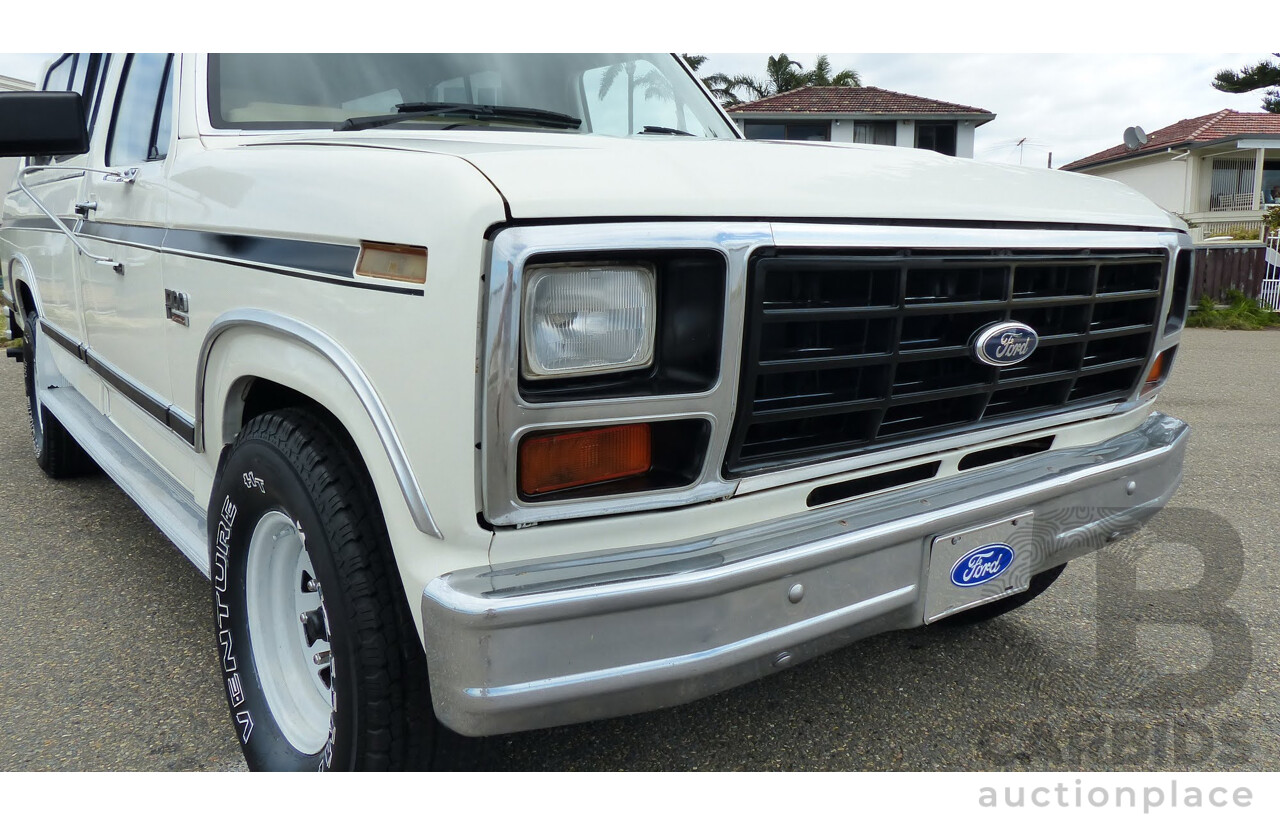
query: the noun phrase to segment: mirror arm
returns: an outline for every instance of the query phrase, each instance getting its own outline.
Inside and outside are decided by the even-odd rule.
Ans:
[[[104,175],[103,180],[131,184],[135,182],[139,170],[135,168],[116,170],[60,165],[38,165],[26,167],[19,171],[15,181],[21,190],[54,225],[68,237],[79,252],[99,264],[109,266],[119,274],[123,274],[123,265],[107,256],[96,255],[90,252],[79,239],[27,186],[23,179],[29,173],[48,170],[65,171],[77,171],[87,173],[100,173]]]

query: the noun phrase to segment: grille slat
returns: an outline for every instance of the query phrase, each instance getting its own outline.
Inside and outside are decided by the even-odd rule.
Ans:
[[[725,467],[726,476],[735,476],[840,457],[1083,407],[1113,403],[1128,397],[1136,387],[1153,346],[1167,261],[1163,252],[1134,250],[1103,254],[990,251],[968,254],[908,250],[872,255],[773,251],[754,257],[748,284],[748,313],[739,404]],[[1008,319],[1028,324],[1042,337],[1035,353],[1021,364],[995,368],[971,358],[971,341],[980,329]]]

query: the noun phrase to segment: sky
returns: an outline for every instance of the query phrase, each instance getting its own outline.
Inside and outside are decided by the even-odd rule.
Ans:
[[[994,111],[997,119],[976,129],[975,159],[1045,167],[1052,152],[1054,168],[1121,143],[1125,127],[1137,125],[1150,132],[1184,119],[1229,108],[1241,111],[1261,111],[1262,92],[1236,95],[1215,91],[1209,82],[1219,69],[1239,67],[1267,56],[1256,52],[1240,54],[881,54],[828,53],[834,71],[850,68],[858,71],[862,84]],[[716,54],[710,54],[700,73],[763,74],[768,54]],[[788,56],[810,69],[817,54],[787,52]],[[1015,144],[1025,138],[1021,151]]]

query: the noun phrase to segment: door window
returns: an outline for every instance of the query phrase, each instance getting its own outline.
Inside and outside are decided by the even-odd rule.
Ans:
[[[112,166],[135,164],[163,159],[167,155],[171,134],[171,75],[172,54],[136,54],[130,56],[126,63],[114,113],[107,155],[107,165]]]

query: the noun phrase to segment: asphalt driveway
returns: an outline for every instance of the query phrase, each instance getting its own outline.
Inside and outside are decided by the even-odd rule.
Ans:
[[[505,737],[451,742],[463,769],[606,770],[970,770],[995,769],[1280,770],[1280,577],[1274,562],[1280,514],[1280,334],[1189,330],[1159,407],[1194,426],[1184,483],[1171,506],[1140,534],[1113,546],[1103,558],[1076,561],[1044,596],[1014,613],[970,629],[925,629],[876,637],[762,681],[679,708],[616,720]],[[243,767],[218,680],[207,582],[104,476],[54,483],[42,476],[31,457],[19,364],[0,362],[0,461],[5,485],[0,524],[0,770],[235,770]]]

